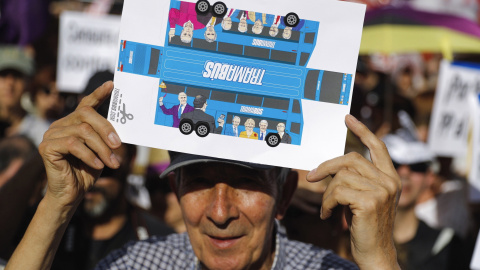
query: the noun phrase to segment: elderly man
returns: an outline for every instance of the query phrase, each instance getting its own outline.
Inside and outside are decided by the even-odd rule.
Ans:
[[[195,3],[191,3],[182,1],[180,4],[180,9],[171,8],[169,12],[169,23],[170,27],[169,36],[169,41],[171,41],[171,38],[175,36],[175,29],[176,25],[182,27],[180,38],[183,43],[191,43],[193,38],[193,34],[194,30],[201,29],[205,28],[205,24],[203,24],[197,20],[197,15],[195,9]]]
[[[321,269],[346,269],[351,265],[330,252],[305,244],[290,241],[278,233],[275,220],[282,217],[296,187],[296,175],[287,169],[267,167],[261,165],[181,154],[172,158],[172,163],[168,170],[177,172],[170,181],[179,199],[188,233],[181,235],[174,234],[165,238],[154,238],[128,246],[113,253],[100,264],[98,268],[125,269],[288,269],[296,268]],[[112,150],[120,147],[121,142],[112,125],[105,119],[95,113],[94,108],[106,99],[112,90],[113,84],[109,81],[83,100],[76,111],[52,125],[40,147],[48,175],[48,189],[25,235],[5,269],[45,269],[49,267],[65,227],[86,191],[92,186],[104,166],[119,168],[119,162]],[[345,204],[352,237],[352,253],[360,269],[398,269],[392,237],[393,224],[400,183],[385,146],[363,125],[351,116],[346,116],[346,124],[365,144],[370,150],[372,163],[358,154],[351,154],[322,163],[307,176],[308,181],[320,181],[335,176],[325,181],[321,218],[328,218],[336,206]]]
[[[163,103],[163,97],[159,97],[159,105],[163,113],[167,115],[172,115],[173,117],[173,127],[178,128],[179,126],[181,116],[186,113],[190,112],[194,110],[194,107],[193,107],[187,103],[187,96],[184,92],[180,92],[178,95],[179,105],[175,105],[169,109],[166,108]]]
[[[265,140],[267,133],[268,121],[263,119],[259,123],[259,130],[260,128],[259,136],[259,140]]]
[[[239,134],[243,131],[241,130],[239,125],[241,120],[239,116],[234,116],[232,120],[232,125],[229,127],[225,129],[225,135],[237,137],[239,137]]]

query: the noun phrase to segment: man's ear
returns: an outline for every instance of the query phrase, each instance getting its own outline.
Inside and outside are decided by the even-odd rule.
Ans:
[[[178,188],[176,180],[176,172],[172,172],[167,175],[172,192],[173,191],[179,201],[178,191]]]
[[[284,216],[294,194],[297,187],[298,179],[298,173],[295,171],[291,170],[287,176],[286,182],[285,182],[283,187],[281,196],[279,197],[279,201],[277,205],[277,208],[276,219],[281,220]]]

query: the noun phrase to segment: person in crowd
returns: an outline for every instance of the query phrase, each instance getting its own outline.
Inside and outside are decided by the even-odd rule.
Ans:
[[[242,131],[239,136],[241,138],[246,138],[251,139],[258,140],[258,134],[255,132],[253,130],[255,126],[255,120],[251,118],[250,118],[246,120],[244,124],[245,130],[246,131]]]
[[[398,204],[393,235],[394,240],[397,247],[399,263],[402,269],[468,269],[468,259],[463,245],[453,229],[449,228],[438,230],[430,227],[416,216],[415,211],[415,207],[422,194],[429,186],[432,180],[430,166],[434,158],[433,154],[429,150],[426,144],[416,141],[410,141],[396,134],[388,134],[383,139],[391,156],[393,163],[402,182],[402,192]]]
[[[229,127],[225,129],[225,135],[237,137],[239,137],[239,135],[242,131],[240,129],[239,125],[241,120],[239,116],[234,116],[232,120],[232,125]]]
[[[33,60],[24,49],[14,46],[2,45],[0,48],[0,120],[5,124],[2,133],[6,136],[10,136],[18,134],[28,136],[37,146],[41,142],[44,133],[49,127],[49,123],[29,113],[21,106],[21,99],[27,87],[29,77],[33,74],[34,66]]]
[[[133,269],[147,268],[270,269],[300,268],[321,269],[348,269],[356,267],[352,264],[339,258],[332,252],[309,245],[289,240],[278,231],[275,220],[283,217],[297,184],[297,175],[289,169],[183,154],[171,154],[172,163],[162,176],[175,172],[169,180],[179,200],[188,234],[173,234],[165,238],[154,238],[130,244],[112,253],[98,265],[98,269],[128,268]],[[62,236],[73,214],[88,190],[92,187],[105,166],[115,169],[121,167],[121,161],[115,153],[121,146],[121,142],[112,125],[93,110],[111,94],[113,86],[112,82],[107,82],[90,95],[83,99],[76,111],[51,125],[39,149],[46,165],[48,184],[45,196],[21,242],[5,269],[49,269]],[[329,218],[337,205],[348,205],[348,220],[352,238],[352,253],[356,263],[362,269],[399,269],[392,237],[395,210],[400,191],[400,182],[384,144],[361,123],[348,114],[345,119],[347,125],[370,150],[372,162],[357,154],[349,154],[324,162],[306,176],[308,181],[317,182],[333,174],[331,181],[321,181],[326,186],[320,214],[323,219]]]
[[[179,104],[175,105],[168,109],[164,106],[163,101],[163,97],[159,97],[159,105],[163,113],[167,115],[172,115],[173,117],[173,127],[177,128],[179,127],[180,119],[183,115],[183,114],[194,111],[194,107],[193,107],[187,103],[187,96],[185,92],[180,92],[178,95]]]
[[[35,108],[35,113],[39,118],[51,123],[57,119],[61,118],[63,112],[65,108],[65,99],[60,93],[56,86],[55,78],[55,74],[53,72],[48,81],[44,82],[37,78],[32,84],[31,90],[31,100]],[[50,71],[48,68],[44,68],[44,73],[48,73]]]

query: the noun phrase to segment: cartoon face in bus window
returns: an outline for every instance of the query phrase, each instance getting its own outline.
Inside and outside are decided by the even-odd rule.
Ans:
[[[284,39],[290,39],[291,37],[292,32],[292,28],[290,27],[285,27],[285,28],[282,35]]]
[[[223,19],[221,25],[224,30],[230,30],[232,26],[232,21],[230,17],[227,17]]]
[[[274,24],[270,27],[269,34],[272,37],[278,36],[277,35],[279,31],[278,28],[278,26]]]
[[[261,120],[259,124],[260,131],[262,132],[266,132],[266,130],[268,126],[268,122],[265,120]]]
[[[255,127],[255,121],[251,118],[250,118],[246,120],[245,125],[245,131],[246,129],[247,133],[249,133],[253,132],[253,128]]]
[[[232,121],[232,123],[234,127],[238,127],[240,123],[240,117],[236,116],[235,116]]]
[[[243,16],[240,20],[240,21],[238,25],[238,31],[244,33],[247,31],[247,19],[244,17]]]
[[[256,34],[260,34],[262,32],[263,28],[263,24],[261,20],[259,19],[257,20],[256,20],[252,28],[252,32]]]
[[[216,39],[217,35],[213,26],[207,26],[204,35],[206,41],[212,43],[210,42],[214,42]]]
[[[284,133],[285,131],[285,124],[283,123],[279,123],[277,126],[277,132],[280,133]]]
[[[184,92],[180,92],[178,96],[178,99],[181,105],[184,106],[186,104],[187,100],[187,96]]]
[[[193,24],[193,23],[189,21],[188,21],[184,24],[180,37],[182,42],[186,43],[190,43],[192,39],[193,35],[193,29],[194,31]]]

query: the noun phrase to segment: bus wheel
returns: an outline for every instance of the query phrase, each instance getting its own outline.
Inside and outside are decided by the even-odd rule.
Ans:
[[[296,13],[290,12],[292,13],[288,13],[284,18],[284,21],[285,25],[290,27],[294,27],[298,25],[300,21],[299,17]]]
[[[219,17],[223,17],[227,12],[227,6],[222,2],[217,2],[213,4],[212,9],[214,16]]]
[[[209,11],[210,9],[210,5],[208,1],[206,0],[200,0],[196,2],[195,9],[197,13],[198,14],[202,15],[206,15]]]
[[[267,133],[266,139],[265,139],[268,146],[273,147],[275,147],[279,145],[280,143],[280,136],[278,134],[274,133],[269,133],[268,135]]]
[[[205,137],[209,134],[210,130],[209,124],[201,122],[202,123],[197,123],[195,130],[196,134],[200,137]]]
[[[179,125],[179,129],[182,134],[187,135],[188,135],[193,132],[193,125],[191,121],[187,119],[183,119],[180,123]]]

